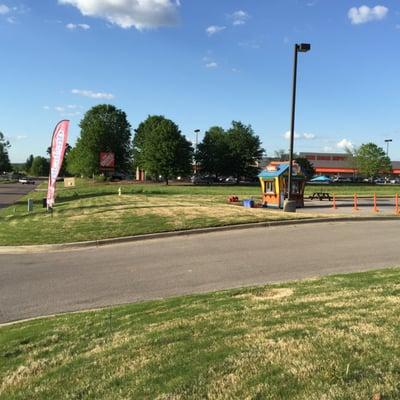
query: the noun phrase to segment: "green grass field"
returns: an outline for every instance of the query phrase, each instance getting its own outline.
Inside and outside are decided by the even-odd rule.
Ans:
[[[42,192],[32,192],[16,205],[0,211],[0,245],[16,245],[73,242],[134,235],[157,232],[191,229],[195,228],[287,219],[293,219],[313,217],[309,215],[286,214],[265,209],[249,209],[228,204],[227,197],[233,194],[237,195],[242,199],[252,197],[257,201],[260,197],[259,187],[189,186],[180,185],[170,186],[150,184],[146,185],[131,184],[122,186],[122,196],[118,196],[118,184],[95,183],[79,180],[76,188],[66,189],[59,185],[56,204],[53,214],[49,214],[42,207],[42,199],[45,195],[46,183],[41,186]],[[26,200],[30,196],[34,201],[34,211],[28,214]]]
[[[336,276],[255,288],[234,290],[155,301],[96,311],[64,315],[31,321],[0,328],[0,399],[8,400],[25,399],[208,399],[335,400],[400,399],[400,269],[389,269],[373,272]]]
[[[141,234],[255,222],[322,217],[314,214],[287,214],[269,209],[248,209],[227,204],[227,196],[238,195],[240,199],[251,198],[259,202],[261,198],[260,188],[256,185],[252,186],[208,186],[145,184],[121,184],[98,183],[86,180],[78,180],[77,188],[64,189],[60,183],[57,192],[57,199],[54,213],[50,216],[42,206],[42,199],[45,195],[46,183],[40,187],[41,192],[34,192],[25,197],[17,204],[0,211],[0,245],[20,245],[74,242],[135,235]],[[360,195],[392,195],[400,190],[400,186],[385,186],[363,185],[353,186],[331,185],[307,186],[306,196],[316,191],[326,191],[339,195],[353,195],[355,191]],[[34,211],[28,214],[26,201],[29,196],[34,199]],[[118,196],[118,187],[122,186],[122,196]]]

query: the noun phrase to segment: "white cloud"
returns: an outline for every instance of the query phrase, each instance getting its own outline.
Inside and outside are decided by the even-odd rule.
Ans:
[[[204,62],[204,66],[207,68],[213,69],[214,68],[218,68],[219,65],[218,64],[212,57],[206,56],[201,60]]]
[[[90,29],[90,25],[86,24],[80,24],[68,23],[66,26],[67,29],[72,30],[80,29],[83,30],[88,30]]]
[[[82,106],[73,104],[69,104],[71,105],[67,105],[51,107],[47,105],[42,108],[47,111],[52,110],[53,110],[59,113],[63,116],[73,116],[80,115],[83,108]]]
[[[328,152],[332,152],[335,150],[330,146],[324,146],[323,148],[323,152],[330,153]]]
[[[218,63],[217,63],[213,61],[214,62],[210,62],[205,65],[206,68],[211,68],[209,69],[216,68],[218,67]]]
[[[110,93],[100,92],[95,92],[90,90],[86,90],[74,89],[70,91],[72,92],[70,93],[74,94],[95,99],[105,99],[109,100],[114,98],[115,97],[114,95]]]
[[[7,16],[6,21],[11,24],[16,24],[18,21],[17,16],[25,14],[27,14],[30,10],[29,8],[23,5],[15,6],[11,7],[11,8],[4,4],[0,4],[0,15]]]
[[[400,24],[397,24],[395,27],[395,28],[400,30]]]
[[[376,20],[381,20],[385,18],[389,11],[387,7],[379,5],[371,8],[365,5],[358,8],[353,6],[348,12],[348,17],[352,24],[356,25],[365,23]]]
[[[165,26],[173,26],[177,24],[178,20],[178,8],[180,4],[179,0],[58,0],[59,4],[69,4],[79,9],[83,16],[98,17],[104,19],[111,23],[126,29],[134,27],[139,30],[150,29]]]
[[[222,31],[226,29],[226,27],[225,26],[221,26],[211,25],[213,26],[209,26],[206,30],[206,33],[210,36],[211,36]]]
[[[5,139],[10,141],[11,142],[19,141],[27,139],[28,137],[27,135],[23,135],[19,134],[19,135],[6,136]]]
[[[232,21],[232,24],[235,26],[243,25],[250,19],[250,15],[246,12],[242,10],[238,10],[231,14],[229,17]]]
[[[286,140],[289,140],[291,136],[291,132],[289,131],[288,131],[283,134],[285,135],[283,135]],[[294,134],[294,138],[296,139],[300,139],[302,137],[298,134],[297,133],[296,131]]]
[[[297,140],[314,140],[316,137],[316,135],[312,133],[304,133],[300,134],[296,132],[294,134],[294,138]],[[288,131],[283,135],[286,140],[289,140],[292,132]]]
[[[352,142],[346,139],[343,139],[337,143],[336,146],[339,149],[345,150],[350,149],[350,150],[354,149],[354,146]]]
[[[64,117],[72,117],[81,115],[83,114],[79,111],[74,111],[76,112],[65,112],[61,113],[61,116]]]
[[[9,13],[10,12],[10,8],[4,4],[0,4],[0,15],[4,15]]]

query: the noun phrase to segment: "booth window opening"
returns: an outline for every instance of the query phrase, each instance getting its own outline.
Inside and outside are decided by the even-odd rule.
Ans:
[[[265,181],[265,193],[271,193],[275,194],[275,182],[273,181]]]

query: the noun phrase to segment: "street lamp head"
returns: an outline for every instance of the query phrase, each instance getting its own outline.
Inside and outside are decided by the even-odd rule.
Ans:
[[[200,129],[195,129],[194,131],[195,133],[199,133],[200,131]]]
[[[305,52],[303,53],[310,51],[311,49],[311,45],[307,43],[302,43],[297,45],[297,48],[299,52]]]
[[[391,139],[385,139],[385,142],[388,143],[394,141]]]

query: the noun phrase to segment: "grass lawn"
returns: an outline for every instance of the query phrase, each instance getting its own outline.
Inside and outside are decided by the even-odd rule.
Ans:
[[[59,184],[56,205],[52,216],[42,208],[42,198],[46,195],[45,191],[31,193],[16,205],[0,211],[0,245],[13,245],[73,242],[134,235],[148,233],[253,222],[300,218],[308,218],[312,215],[283,214],[282,212],[263,209],[248,209],[227,204],[227,196],[234,194],[242,199],[250,197],[260,199],[260,190],[257,186],[243,187],[184,186],[182,185],[170,186],[149,184],[145,185],[132,184],[122,186],[122,196],[118,196],[118,184],[102,184],[79,180],[76,188],[65,189]],[[26,202],[27,197],[34,198],[34,212],[28,214]],[[41,188],[45,190],[47,184],[42,184]]]
[[[300,219],[326,216],[311,214],[287,214],[269,209],[248,209],[227,204],[227,196],[236,194],[242,199],[252,197],[257,201],[261,198],[259,186],[198,186],[184,185],[134,184],[122,185],[122,196],[117,196],[119,184],[94,183],[87,180],[78,180],[76,188],[64,189],[62,182],[57,189],[57,200],[53,215],[48,214],[42,207],[41,199],[45,196],[46,182],[40,186],[42,192],[34,192],[25,197],[16,205],[0,211],[0,245],[20,245],[74,242],[135,235],[149,233],[246,223],[290,219]],[[354,185],[347,186],[339,185],[313,185],[306,188],[306,196],[316,191],[326,191],[340,195],[352,195],[355,191],[361,195],[372,195],[375,191],[380,195],[393,195],[400,190],[400,186]],[[26,200],[29,196],[34,199],[34,212],[28,214]]]
[[[400,269],[389,269],[373,272],[335,276],[256,288],[242,289],[149,302],[90,312],[63,315],[0,328],[0,399],[262,399],[285,400],[400,399]]]

